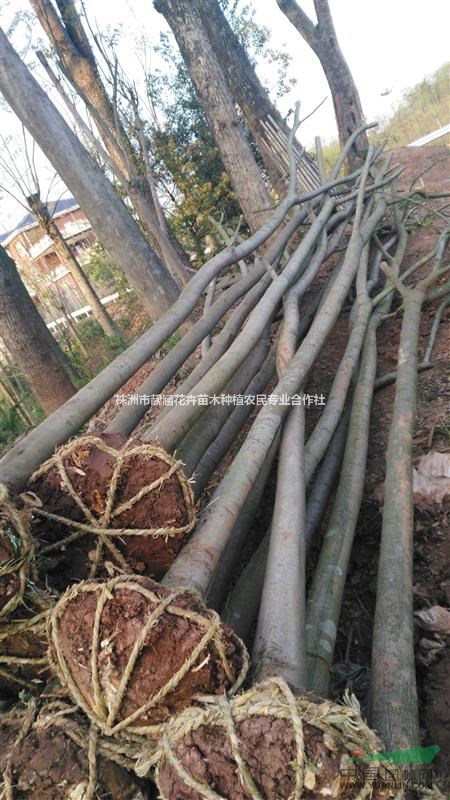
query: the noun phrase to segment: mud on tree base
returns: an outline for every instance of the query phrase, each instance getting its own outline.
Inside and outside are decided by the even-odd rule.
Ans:
[[[103,558],[115,562],[128,572],[140,573],[158,579],[163,576],[175,558],[185,538],[195,524],[194,502],[191,487],[182,470],[182,464],[168,454],[156,443],[141,444],[135,441],[131,447],[123,434],[93,432],[63,446],[30,478],[29,489],[37,495],[42,506],[36,510],[33,532],[43,545],[43,554],[48,558],[46,566],[50,579],[57,589],[63,590],[73,581],[98,576]],[[83,535],[60,549],[62,540],[75,533]],[[63,519],[55,519],[47,515],[55,515]]]
[[[73,698],[106,735],[159,734],[159,725],[187,706],[200,694],[211,694],[237,691],[245,678],[249,662],[245,648],[229,627],[222,624],[217,614],[207,609],[196,594],[186,589],[169,590],[146,578],[134,576],[120,576],[104,582],[88,581],[71,587],[59,601],[52,612],[49,625],[50,658],[63,684],[67,686]]]
[[[35,709],[30,705],[22,711],[14,710],[0,717],[0,772],[4,788],[11,787],[11,794],[4,796],[13,800],[94,800],[144,800],[144,796],[135,777],[126,769],[100,755],[101,744],[94,753],[95,776],[92,781],[93,792],[89,792],[89,760],[88,755],[89,727],[79,722],[74,724],[73,715],[65,718],[58,707],[52,719],[50,708],[44,707],[37,718],[34,713]]]
[[[149,749],[137,763],[137,773],[144,775],[156,764],[156,779],[162,800],[196,800],[216,798],[232,800],[313,800],[326,797],[348,800],[370,796],[374,800],[385,800],[396,795],[388,790],[375,788],[370,783],[365,786],[352,784],[345,772],[354,763],[348,760],[357,746],[369,753],[382,749],[376,737],[353,709],[327,701],[314,701],[308,697],[295,698],[283,679],[276,678],[255,686],[249,691],[230,700],[209,698],[203,707],[190,708],[168,723],[162,737],[157,751]]]

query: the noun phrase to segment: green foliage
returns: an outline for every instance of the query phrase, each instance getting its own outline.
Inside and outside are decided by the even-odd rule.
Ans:
[[[95,285],[115,289],[121,296],[128,286],[125,274],[114,262],[101,243],[97,242],[88,249],[86,253],[86,258],[83,262],[83,268]]]
[[[402,100],[398,105],[391,117],[383,120],[376,131],[369,131],[369,138],[372,143],[379,144],[386,142],[388,149],[405,146],[449,122],[450,97],[450,62],[443,64],[434,74],[425,78],[413,87],[404,91]],[[336,138],[323,145],[323,152],[326,171],[328,176],[341,150],[339,142]],[[436,140],[437,144],[449,143],[449,136]]]
[[[211,236],[217,240],[217,232],[210,220],[211,216],[234,230],[240,214],[240,209],[214,142],[204,113],[184,63],[170,33],[161,33],[157,50],[164,63],[164,68],[155,71],[148,77],[147,84],[153,107],[162,121],[162,125],[146,130],[154,160],[153,167],[159,191],[169,215],[171,227],[186,250],[194,255],[198,264],[204,261],[205,238]],[[238,35],[253,64],[262,58],[277,66],[276,89],[278,97],[289,91],[295,81],[288,76],[290,55],[270,47],[270,29],[256,22],[254,9],[238,0],[220,0],[221,5],[233,29]],[[240,122],[246,131],[256,157],[260,159],[243,118]]]
[[[26,429],[24,423],[19,416],[16,406],[11,406],[3,400],[0,400],[0,446],[2,449],[10,444]]]
[[[378,131],[370,136],[375,142],[387,140],[388,146],[393,148],[403,146],[448,123],[449,119],[450,99],[450,62],[446,62],[432,75],[426,77],[417,84],[403,93],[403,98],[390,118],[383,121]],[[440,144],[445,140],[439,140]]]

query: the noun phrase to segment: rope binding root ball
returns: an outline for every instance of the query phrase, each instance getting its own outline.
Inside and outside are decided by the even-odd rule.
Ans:
[[[124,575],[103,582],[86,581],[68,589],[51,612],[49,620],[49,658],[63,685],[67,687],[73,699],[105,735],[130,737],[142,735],[158,737],[162,723],[187,706],[199,695],[221,693],[234,693],[244,681],[248,667],[248,657],[244,646],[228,626],[224,625],[217,614],[206,607],[196,593],[184,588],[168,589],[145,577]]]
[[[388,788],[378,789],[375,783],[360,777],[352,782],[353,753],[357,747],[368,753],[380,752],[382,746],[354,708],[306,696],[295,697],[283,679],[274,678],[254,686],[249,691],[231,698],[205,698],[202,704],[187,709],[169,721],[156,748],[145,747],[136,765],[136,774],[147,775],[156,765],[156,778],[161,800],[268,800],[321,800],[328,798],[343,800],[386,800],[397,795]]]
[[[142,573],[160,580],[175,558],[186,537],[195,525],[196,515],[191,484],[184,474],[182,462],[174,458],[155,442],[131,444],[122,434],[94,432],[71,441],[62,447],[32,475],[28,487],[37,497],[35,512],[36,521],[33,532],[42,544],[40,555],[63,561],[63,569],[59,560],[53,578],[49,569],[49,578],[60,592],[69,584],[58,585],[62,574],[71,581],[98,576],[105,558],[129,573]]]
[[[20,511],[9,497],[7,486],[0,484],[0,620],[4,620],[12,614],[23,601],[27,580],[30,576],[34,576],[34,548],[29,526],[31,515],[27,506]]]
[[[39,712],[37,702],[33,700],[23,709],[15,708],[0,717],[0,779],[3,785],[0,795],[5,800],[112,800],[144,800],[144,794],[140,788],[139,781],[129,770],[134,762],[114,750],[114,746],[102,740],[97,734],[73,708],[58,701],[47,703]]]

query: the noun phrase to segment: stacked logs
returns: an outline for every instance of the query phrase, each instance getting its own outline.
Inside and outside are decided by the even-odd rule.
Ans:
[[[383,745],[363,721],[355,697],[340,705],[326,700],[344,586],[362,493],[368,441],[368,425],[375,383],[378,327],[390,311],[395,289],[403,293],[408,331],[416,327],[421,305],[429,300],[432,284],[440,281],[448,231],[441,235],[430,274],[416,291],[403,284],[407,228],[396,207],[395,174],[370,147],[365,164],[350,175],[338,178],[351,138],[327,182],[311,193],[298,193],[293,162],[288,193],[265,226],[246,240],[238,238],[197,272],[171,310],[122,356],[6,455],[2,473],[16,499],[3,490],[0,541],[0,678],[11,699],[22,689],[39,696],[19,712],[15,707],[3,721],[13,743],[2,762],[6,800],[22,797],[54,800],[62,784],[67,799],[109,796],[127,800],[150,791],[129,772],[156,779],[161,796],[168,800],[318,798],[394,798],[386,780],[347,782],[355,751],[374,755]],[[69,439],[190,314],[209,286],[204,314],[156,366],[137,392],[142,397],[160,395],[178,375],[177,395],[187,400],[150,414],[142,426],[145,403],[121,407],[104,432],[93,422],[89,433]],[[338,320],[350,319],[348,341],[330,391],[329,402],[308,439],[305,434],[305,393],[309,376]],[[277,456],[278,460],[272,521],[243,571],[241,553]],[[389,747],[418,744],[412,714],[398,735],[392,720],[385,726],[378,685],[373,688],[378,727]],[[306,603],[305,563],[338,478],[323,547]],[[255,415],[252,404],[232,400],[267,392],[273,399]],[[403,390],[417,366],[412,345],[400,375]],[[226,620],[253,645],[252,687],[246,647]],[[177,371],[201,348],[201,359],[181,378]],[[18,754],[24,741],[31,743],[37,761]],[[78,765],[69,776],[59,760]],[[111,761],[125,773],[110,778]],[[381,272],[387,276],[385,288],[379,288]],[[245,262],[241,277],[233,270]],[[401,591],[408,591],[406,570]]]

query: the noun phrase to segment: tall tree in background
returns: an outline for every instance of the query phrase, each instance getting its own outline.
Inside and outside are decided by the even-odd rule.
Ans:
[[[31,211],[43,230],[50,238],[61,261],[70,271],[75,282],[91,308],[93,314],[107,336],[111,337],[117,334],[117,329],[112,319],[96,293],[90,281],[55,222],[46,205],[41,198],[39,192],[35,192],[25,199]]]
[[[13,359],[29,383],[32,390],[45,412],[49,414],[74,395],[76,390],[65,367],[65,360],[63,355],[33,303],[21,279],[15,264],[0,244],[0,322],[1,336]]]
[[[218,0],[191,0],[191,5],[196,8],[203,22],[218,62],[222,70],[231,95],[240,108],[252,133],[274,188],[280,185],[280,179],[286,177],[287,169],[280,169],[280,160],[274,156],[266,130],[271,119],[287,138],[289,134],[289,126],[272,101],[267,91],[259,79],[248,53],[227,19]],[[300,173],[304,171],[313,180],[318,178],[316,167],[308,155],[304,154],[299,169]]]
[[[269,193],[238,118],[233,99],[207,33],[203,17],[194,4],[188,0],[155,0],[155,8],[165,17],[175,36],[178,45],[204,109],[210,127],[224,164],[247,222],[252,230],[257,229],[266,221],[271,200]]]
[[[2,152],[0,156],[0,167],[3,174],[0,179],[6,181],[0,185],[0,189],[4,190],[32,214],[44,233],[53,241],[56,253],[60,256],[61,261],[71,273],[74,281],[82,296],[91,307],[92,312],[107,336],[114,336],[117,332],[114,322],[101,302],[94,288],[75,255],[54,221],[54,214],[57,208],[57,203],[53,204],[53,214],[48,205],[42,201],[39,180],[36,168],[35,153],[35,144],[33,140],[30,149],[27,139],[25,130],[23,128],[23,144],[20,148],[13,147],[11,150],[10,144],[4,137],[0,137]],[[8,180],[9,186],[5,185]]]
[[[363,114],[359,94],[353,76],[340,48],[333,22],[328,0],[313,0],[317,18],[316,25],[295,0],[277,0],[278,5],[283,12],[309,45],[319,59],[331,90],[340,142],[343,146],[351,135],[363,122]],[[363,133],[357,139],[349,154],[349,161],[352,165],[359,160],[368,146],[367,134]]]
[[[168,270],[144,238],[137,224],[98,165],[86,150],[10,44],[4,32],[0,29],[0,46],[2,53],[2,69],[0,73],[0,90],[7,102],[33,137],[80,204],[99,238],[117,265],[123,270],[153,320],[157,319],[172,305],[179,293],[178,287]]]
[[[113,98],[109,96],[102,78],[90,43],[73,0],[55,0],[59,13],[51,0],[29,0],[56,53],[61,70],[84,102],[94,121],[113,164],[116,176],[130,198],[152,246],[183,285],[188,281],[189,275],[184,262],[171,239],[154,188],[146,146],[144,127],[139,115],[138,103],[133,90],[129,87],[136,141],[140,142],[141,152],[137,154],[135,146],[126,132],[118,108],[119,72],[118,65],[111,63],[113,86]]]

